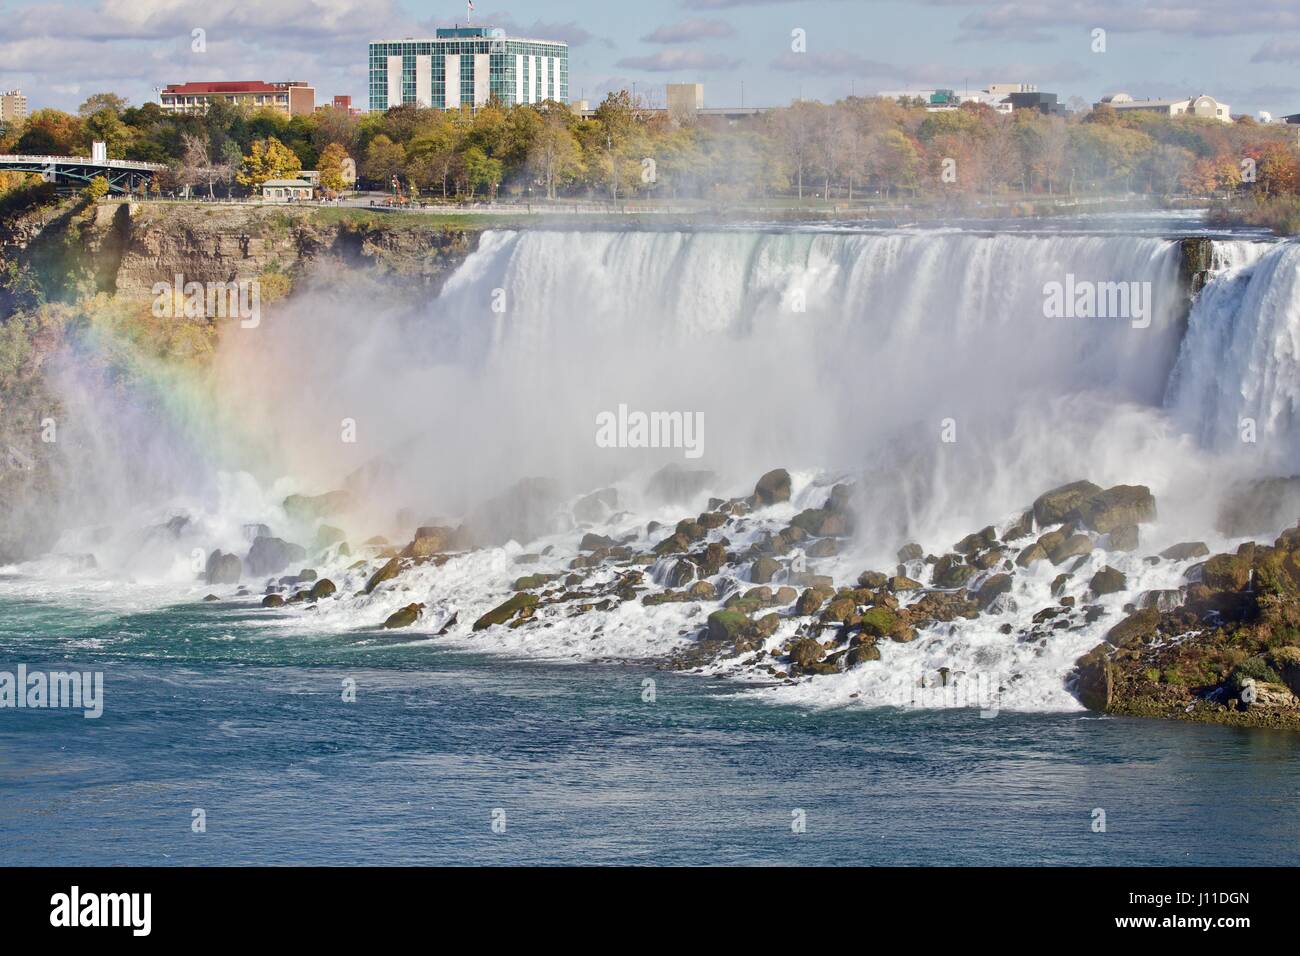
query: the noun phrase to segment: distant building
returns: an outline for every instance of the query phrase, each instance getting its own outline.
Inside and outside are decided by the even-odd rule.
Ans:
[[[995,83],[980,91],[959,93],[955,90],[948,88],[884,91],[877,93],[877,97],[903,102],[920,101],[928,112],[939,112],[955,110],[968,103],[983,104],[1000,113],[1009,114],[1020,109],[1032,109],[1052,116],[1065,113],[1065,107],[1059,104],[1057,94],[1039,92],[1037,85],[1021,83]]]
[[[565,42],[508,37],[503,29],[488,27],[437,28],[434,38],[371,42],[369,46],[369,109],[380,112],[399,105],[416,105],[438,109],[478,108],[494,97],[506,105],[539,103],[548,100],[566,102],[568,95],[568,50]]]
[[[669,114],[680,123],[694,123],[698,113],[704,108],[704,86],[699,83],[671,83],[666,85],[666,101]]]
[[[1045,115],[1065,115],[1067,111],[1065,105],[1060,103],[1058,94],[1033,91],[1031,92],[1012,92],[1005,99],[1011,104],[1013,111],[1026,110],[1035,110]]]
[[[286,202],[308,200],[312,199],[314,194],[314,185],[305,179],[268,180],[261,187],[263,200],[275,202]]]
[[[1184,99],[1150,99],[1138,100],[1126,93],[1116,93],[1103,98],[1096,106],[1106,105],[1121,113],[1131,111],[1152,112],[1167,116],[1187,115],[1218,120],[1224,122],[1232,122],[1229,105],[1204,94]]]
[[[270,109],[287,116],[310,115],[315,109],[315,89],[303,81],[267,83],[260,81],[195,82],[169,85],[160,94],[161,106],[166,112],[205,114],[211,103],[220,100],[230,104],[256,109]]]
[[[352,105],[352,97],[349,95],[335,95],[330,103],[318,105],[315,110],[318,112],[333,109],[342,111],[351,116],[357,116],[361,115],[365,112],[359,108]]]
[[[13,122],[26,119],[29,114],[28,101],[24,94],[19,89],[0,93],[0,121]]]

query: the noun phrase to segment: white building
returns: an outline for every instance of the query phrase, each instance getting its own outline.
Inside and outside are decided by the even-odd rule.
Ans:
[[[1203,94],[1185,99],[1150,99],[1138,100],[1126,93],[1121,92],[1103,98],[1097,105],[1107,105],[1118,112],[1137,111],[1153,112],[1167,116],[1187,115],[1218,120],[1224,122],[1232,122],[1229,104],[1219,102],[1211,96]]]

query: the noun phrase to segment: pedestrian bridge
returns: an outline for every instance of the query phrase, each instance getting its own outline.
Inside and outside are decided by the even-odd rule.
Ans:
[[[124,193],[134,190],[168,167],[161,164],[103,158],[58,156],[16,155],[0,154],[0,171],[40,174],[46,181],[57,185],[78,186],[87,184],[97,176],[106,179],[112,192]]]

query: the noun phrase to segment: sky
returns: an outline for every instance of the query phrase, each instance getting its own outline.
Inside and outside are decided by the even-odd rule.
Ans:
[[[610,89],[632,88],[652,105],[663,105],[665,82],[702,82],[707,106],[762,105],[784,105],[800,97],[827,100],[888,90],[934,87],[975,90],[993,82],[1023,83],[1090,103],[1120,90],[1142,99],[1210,94],[1240,113],[1300,114],[1300,0],[1048,0],[569,0],[477,0],[474,24],[504,27],[509,33],[570,43],[570,96],[596,102]],[[33,107],[73,109],[91,93],[113,91],[137,104],[157,99],[156,89],[170,83],[204,80],[305,80],[316,87],[318,103],[343,93],[365,108],[367,42],[432,34],[434,27],[466,22],[465,3],[380,0],[65,0],[57,2],[0,1],[0,89],[22,88]],[[794,31],[803,31],[804,50],[795,51]],[[1094,37],[1104,30],[1104,51]]]

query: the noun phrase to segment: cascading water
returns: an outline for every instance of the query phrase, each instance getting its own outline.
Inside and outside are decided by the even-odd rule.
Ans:
[[[522,477],[546,474],[573,495],[613,483],[623,512],[602,532],[653,543],[646,521],[676,522],[710,497],[748,493],[758,473],[782,465],[796,473],[795,499],[731,540],[738,546],[823,500],[835,479],[858,479],[860,522],[852,548],[816,564],[845,583],[866,567],[892,567],[897,546],[915,538],[937,553],[982,525],[1004,523],[1049,486],[1080,478],[1150,485],[1161,513],[1132,556],[1097,551],[1074,573],[1081,583],[1107,563],[1129,574],[1130,590],[1177,587],[1185,566],[1148,566],[1140,556],[1189,536],[1213,540],[1214,490],[1229,479],[1295,464],[1297,245],[1217,242],[1213,279],[1187,318],[1176,241],[1120,235],[973,234],[953,231],[876,234],[738,231],[491,232],[424,308],[376,305],[375,290],[308,289],[255,333],[230,329],[207,388],[236,402],[221,414],[237,419],[247,442],[203,440],[201,454],[143,419],[167,409],[123,409],[101,399],[74,371],[65,377],[89,465],[106,460],[75,501],[110,501],[114,514],[160,521],[181,502],[196,521],[163,563],[184,575],[186,548],[238,548],[243,525],[263,521],[285,536],[306,534],[276,504],[290,490],[323,491],[377,457],[393,464],[391,483],[343,526],[353,540],[399,529],[394,512],[457,516]],[[520,550],[555,549],[536,569],[559,572],[573,555],[576,535],[569,514],[542,540],[492,548],[404,574],[401,589],[323,603],[312,616],[290,614],[258,625],[310,632],[370,626],[413,599],[428,603],[434,632],[458,614],[466,647],[582,658],[651,656],[680,645],[704,618],[693,604],[645,608],[636,602],[547,629],[469,633],[466,625],[508,592]],[[1061,680],[1075,658],[1097,641],[1104,623],[1043,645],[1018,641],[1002,627],[1052,601],[1053,568],[1018,573],[1006,615],[939,627],[875,665],[767,692],[817,703],[896,703],[909,675],[941,668],[995,675],[1002,707],[1034,709],[1077,707]],[[608,449],[594,442],[597,416],[620,406],[703,415],[703,456],[687,463],[678,449]],[[1133,282],[1152,291],[1146,316],[1053,319],[1044,313],[1047,284]],[[666,506],[643,495],[646,473],[674,461],[715,473],[690,503]],[[1238,419],[1251,414],[1283,450],[1245,465],[1231,455]],[[352,595],[367,576],[339,557],[329,570]],[[339,441],[341,421],[355,422],[361,441]],[[96,551],[95,537],[82,535],[64,549]],[[95,552],[110,573],[123,549]],[[156,480],[143,484],[132,472],[146,465]]]

